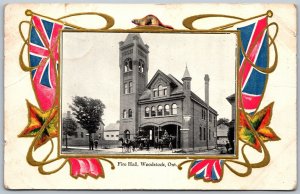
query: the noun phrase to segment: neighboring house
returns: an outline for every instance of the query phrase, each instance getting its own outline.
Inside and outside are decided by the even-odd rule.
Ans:
[[[119,43],[119,47],[120,87],[120,137],[131,139],[141,135],[148,137],[152,145],[166,133],[175,138],[172,143],[174,148],[181,148],[187,150],[215,148],[217,143],[216,133],[217,127],[217,111],[209,106],[209,76],[205,74],[205,100],[203,100],[191,91],[191,77],[187,67],[183,73],[182,82],[171,75],[167,75],[158,69],[155,74],[148,83],[149,58],[148,60],[149,46],[143,42],[140,34],[131,33],[127,36],[126,40]]]
[[[119,130],[120,122],[118,121],[115,123],[111,123],[107,126],[104,129],[104,140],[117,140],[118,142],[119,138]]]
[[[72,136],[68,136],[67,143],[68,141],[68,146],[88,146],[89,144],[89,135],[87,132],[87,130],[83,129],[78,123],[78,127],[74,135]],[[94,133],[92,135],[95,140],[101,139],[102,136],[103,138],[104,124],[105,123],[101,122],[100,125],[99,129]],[[64,147],[66,143],[65,144],[66,139],[65,135],[62,135],[62,146]],[[73,116],[69,113],[71,112],[69,111],[65,114],[62,116],[71,117]]]
[[[228,141],[228,134],[229,126],[225,124],[221,124],[217,126],[217,144],[220,145],[225,145]]]

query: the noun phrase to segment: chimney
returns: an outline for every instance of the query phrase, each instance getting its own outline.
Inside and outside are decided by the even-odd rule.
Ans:
[[[70,118],[71,116],[71,115],[70,111],[67,111],[67,118]]]
[[[205,102],[207,105],[208,107],[209,105],[209,79],[210,81],[209,76],[208,74],[205,74],[204,81],[205,79]]]

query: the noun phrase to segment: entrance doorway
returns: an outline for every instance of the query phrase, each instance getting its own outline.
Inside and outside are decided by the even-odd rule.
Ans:
[[[140,128],[139,133],[139,137],[146,138],[150,139],[149,140],[150,146],[154,146],[156,141],[157,143],[159,139],[161,139],[168,141],[167,142],[171,141],[173,149],[174,148],[179,148],[181,147],[180,142],[180,126],[175,124],[168,124],[166,125],[160,126],[148,125]]]

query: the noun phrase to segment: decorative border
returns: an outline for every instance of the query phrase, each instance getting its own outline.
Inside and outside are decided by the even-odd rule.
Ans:
[[[245,69],[242,67],[237,77],[237,122],[237,135],[239,140],[244,143],[241,149],[241,158],[233,159],[219,159],[213,158],[199,159],[200,157],[184,161],[177,166],[180,171],[184,164],[190,163],[188,170],[188,178],[202,179],[206,182],[218,182],[222,180],[225,165],[232,173],[242,177],[250,175],[253,168],[261,168],[267,166],[270,161],[270,155],[265,144],[266,141],[270,141],[281,140],[269,126],[272,115],[273,102],[259,111],[259,107],[266,89],[268,75],[276,69],[278,54],[275,42],[279,27],[274,21],[264,27],[257,37],[262,36],[262,33],[267,33],[268,39],[267,66],[263,67],[254,63],[251,57],[243,47],[241,36],[239,36],[239,46],[241,54],[247,62],[254,69],[266,75],[266,79],[264,83],[264,87],[261,98],[254,111],[250,114],[244,108],[241,82]],[[37,89],[34,82],[32,81],[33,90],[34,90],[39,107],[35,106],[27,101],[28,113],[28,124],[18,137],[33,137],[33,140],[28,150],[26,159],[30,165],[38,167],[38,171],[44,175],[56,173],[68,163],[70,164],[70,175],[75,178],[81,177],[86,179],[88,175],[94,178],[106,177],[100,159],[111,164],[111,169],[115,168],[113,163],[105,158],[111,158],[110,156],[104,157],[91,157],[83,156],[79,158],[66,157],[58,157],[49,159],[54,150],[54,144],[52,138],[57,137],[59,133],[58,126],[58,116],[59,108],[57,100],[50,101],[45,98],[41,98],[39,92],[45,92]],[[30,29],[35,25],[37,25],[35,19],[44,18],[53,22],[57,27],[60,35],[62,29],[66,27],[75,29],[79,31],[89,31],[96,32],[108,30],[114,25],[114,18],[105,14],[93,12],[86,12],[70,14],[56,19],[27,10],[25,14],[31,17],[31,21],[21,21],[19,25],[19,32],[23,42],[19,57],[20,67],[26,72],[31,73],[31,79],[41,65],[41,63],[35,66],[26,66],[23,59],[23,54],[26,46],[30,48],[30,31],[27,39],[22,32],[22,24],[28,24]],[[192,16],[183,20],[183,25],[189,30],[180,30],[191,32],[199,31],[209,33],[213,31],[220,32],[224,31],[229,32],[233,30],[226,30],[238,24],[261,17],[272,17],[272,11],[268,11],[267,13],[245,19],[240,17],[215,14],[208,14]],[[104,27],[96,29],[87,29],[65,21],[69,17],[81,16],[82,15],[92,15],[104,18],[107,24]],[[208,19],[212,17],[230,18],[238,21],[209,29],[196,29],[193,25],[194,21],[202,19]],[[154,15],[148,15],[149,17],[157,19],[149,25],[138,23],[139,26],[130,30],[148,32],[150,31],[161,32],[181,31],[179,30],[172,30],[172,27],[163,25]],[[44,61],[49,60],[49,64],[60,64],[59,54],[59,34],[51,45],[50,43],[44,53],[48,53]],[[260,162],[252,163],[247,156],[245,149],[247,145],[264,154],[263,158]],[[51,144],[51,149],[42,160],[38,161],[33,156],[34,151],[49,141]],[[44,170],[44,166],[56,161],[61,161],[61,163],[55,170],[49,171]],[[271,46],[274,49],[275,57],[273,65],[269,68],[269,51]],[[230,163],[237,164],[246,168],[246,172],[241,172],[233,168]],[[60,92],[58,86],[53,91],[55,96],[54,99],[59,99]],[[54,82],[59,83],[59,68],[54,73],[55,75]],[[275,26],[275,32],[273,36],[269,36],[269,28]],[[258,43],[259,37],[253,41],[254,45]],[[41,34],[37,26],[36,30],[39,35]],[[29,52],[28,50],[28,61],[30,64]],[[41,36],[41,39],[46,42],[47,40]]]

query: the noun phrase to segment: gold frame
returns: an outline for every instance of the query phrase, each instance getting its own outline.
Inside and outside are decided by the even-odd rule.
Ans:
[[[61,69],[63,65],[62,60],[62,45],[60,44],[60,59],[59,64],[60,64],[58,77],[57,83],[59,83],[58,91],[59,101],[59,111],[58,135],[58,157],[65,158],[79,157],[88,158],[95,158],[126,159],[238,159],[238,152],[239,144],[238,133],[239,115],[240,111],[237,106],[235,107],[236,111],[235,130],[235,153],[230,155],[212,155],[182,154],[178,155],[162,154],[161,155],[157,154],[146,155],[146,154],[86,154],[65,154],[61,153],[61,103],[61,86],[62,82],[60,78],[62,76]],[[63,38],[62,34],[65,32],[80,33],[80,32],[103,33],[174,33],[178,34],[182,33],[195,34],[235,34],[236,36],[237,43],[235,55],[235,94],[236,100],[239,95],[239,81],[237,78],[239,59],[240,41],[240,32],[237,30],[192,30],[176,29],[172,30],[165,28],[153,26],[140,26],[130,29],[111,29],[103,30],[69,29],[63,29],[60,33],[60,37],[59,41],[61,42],[62,38]]]

